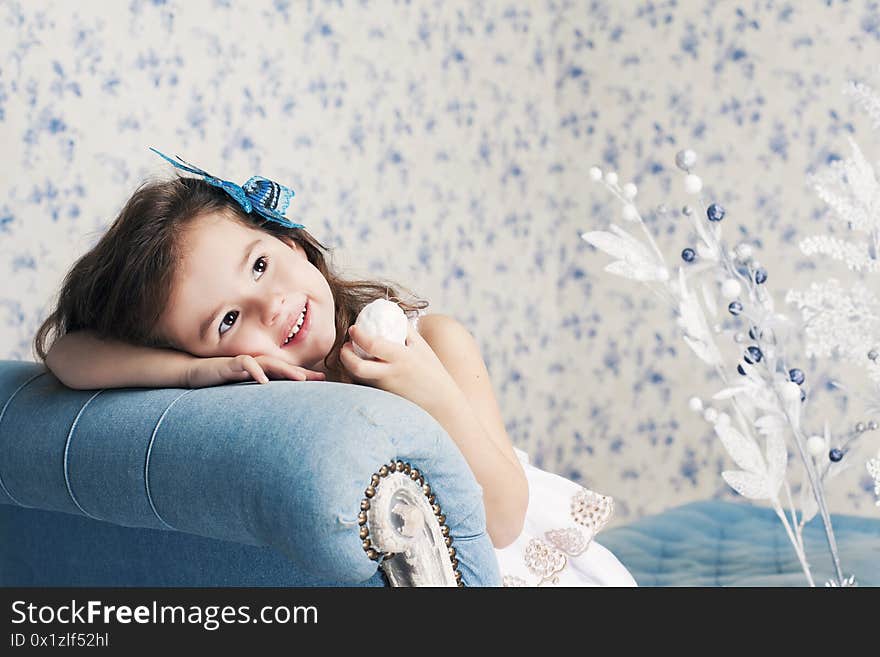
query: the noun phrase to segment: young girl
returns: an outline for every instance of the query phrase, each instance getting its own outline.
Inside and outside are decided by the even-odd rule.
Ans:
[[[123,387],[203,387],[251,379],[267,384],[269,379],[324,380],[373,386],[401,396],[422,407],[440,423],[459,448],[483,489],[488,532],[496,548],[505,584],[635,585],[631,576],[615,557],[591,538],[610,518],[612,501],[560,477],[534,468],[508,438],[478,346],[466,328],[449,316],[423,313],[428,302],[399,303],[411,319],[405,346],[362,333],[352,326],[359,312],[369,301],[397,294],[395,287],[372,281],[347,281],[339,278],[325,260],[326,247],[285,215],[293,190],[256,176],[241,187],[158,153],[175,166],[200,176],[145,183],[134,193],[101,240],[73,266],[63,283],[56,308],[34,338],[37,355],[64,385],[79,389]],[[360,359],[348,337],[378,359]],[[54,339],[46,353],[48,331],[54,331]]]

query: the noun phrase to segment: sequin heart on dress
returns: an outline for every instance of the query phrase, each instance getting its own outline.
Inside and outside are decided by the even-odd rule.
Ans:
[[[505,575],[502,581],[502,587],[527,587],[528,583],[524,579],[517,576]]]
[[[614,509],[613,498],[599,494],[587,489],[583,488],[571,498],[571,516],[575,522],[591,530],[593,534],[597,533],[606,525],[613,515]]]
[[[537,539],[532,539],[526,548],[524,556],[524,562],[532,574],[539,578],[538,586],[548,581],[553,584],[558,583],[558,573],[565,568],[567,561],[566,555],[549,545]]]
[[[567,527],[569,528],[551,530],[547,531],[544,536],[548,544],[561,551],[571,556],[577,556],[584,552],[589,546],[593,536],[587,536],[585,532],[576,527]]]

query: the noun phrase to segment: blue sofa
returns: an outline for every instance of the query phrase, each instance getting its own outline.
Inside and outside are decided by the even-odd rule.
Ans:
[[[630,571],[640,586],[728,587],[733,586],[807,586],[807,581],[783,526],[773,510],[744,502],[706,500],[680,506],[601,533],[598,540],[615,554]],[[844,576],[854,575],[859,586],[880,586],[880,518],[834,515],[832,521]],[[835,575],[820,517],[816,517],[804,527],[805,549],[815,583],[820,587]]]
[[[250,382],[198,389],[148,389],[74,390],[66,388],[40,364],[0,360],[0,584],[7,586],[376,586],[405,584],[422,553],[407,547],[416,535],[448,585],[500,586],[500,574],[486,527],[481,490],[457,448],[437,422],[419,407],[395,395],[367,387],[327,382],[272,381],[264,386]],[[425,572],[416,572],[416,582],[425,583]],[[400,545],[399,551],[381,550],[385,545]]]
[[[378,554],[370,541],[382,534],[372,515],[384,499],[391,510],[407,496],[401,482],[413,481],[409,494],[420,498],[435,541],[428,547],[461,586],[498,586],[502,582],[486,528],[480,488],[453,442],[427,412],[399,397],[367,387],[323,382],[274,381],[266,385],[243,383],[195,390],[167,389],[70,390],[35,362],[0,361],[0,586],[379,586],[411,583],[391,566],[403,564],[416,553],[403,547]],[[626,565],[640,586],[798,586],[807,583],[782,527],[771,510],[748,504],[715,500],[690,504],[605,531],[597,539]],[[854,574],[861,585],[880,586],[880,518],[833,517],[846,575]],[[804,529],[808,553],[819,586],[833,574],[820,522],[814,520]],[[407,523],[399,522],[381,540],[393,543]]]

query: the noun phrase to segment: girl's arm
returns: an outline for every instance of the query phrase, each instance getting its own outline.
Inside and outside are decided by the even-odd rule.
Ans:
[[[174,350],[137,346],[121,341],[98,338],[91,330],[82,330],[65,334],[55,341],[46,357],[46,365],[63,384],[73,389],[89,389],[135,387],[188,387],[187,374],[191,365],[197,358],[187,353]]]
[[[439,391],[430,407],[425,409],[443,426],[461,450],[483,491],[487,518],[487,529],[495,547],[502,548],[512,543],[521,533],[528,504],[528,485],[523,469],[505,429],[486,368],[476,342],[467,329],[454,319],[444,315],[426,315],[420,319],[419,332],[443,364],[456,384],[454,389]]]
[[[63,384],[73,389],[92,389],[134,387],[157,388],[175,387],[182,388],[199,388],[252,379],[266,384],[270,377],[298,380],[323,380],[325,375],[264,355],[255,357],[249,355],[210,357],[197,357],[183,351],[139,346],[118,340],[98,338],[92,331],[82,330],[66,334],[55,341],[46,357],[46,365]]]

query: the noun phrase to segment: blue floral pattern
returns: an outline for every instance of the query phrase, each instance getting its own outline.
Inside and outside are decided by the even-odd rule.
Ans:
[[[846,136],[853,135],[874,160],[878,150],[869,125],[839,93],[844,82],[873,72],[880,43],[880,8],[875,0],[792,2],[549,0],[532,2],[290,1],[167,0],[67,3],[6,0],[0,7],[0,128],[4,154],[0,179],[1,358],[32,359],[31,340],[70,265],[96,241],[142,178],[170,174],[147,146],[161,145],[232,181],[259,175],[290,184],[298,193],[290,215],[336,251],[337,263],[350,273],[395,279],[432,301],[431,311],[453,314],[472,330],[482,348],[511,438],[538,466],[615,497],[615,524],[692,500],[733,497],[719,475],[730,464],[710,427],[687,409],[687,398],[720,388],[681,344],[669,312],[645,291],[601,271],[608,259],[578,238],[582,231],[604,228],[621,209],[586,173],[595,164],[639,185],[638,206],[670,261],[690,240],[685,223],[651,210],[662,201],[674,209],[686,199],[672,158],[679,148],[694,148],[708,195],[726,208],[725,231],[752,241],[769,269],[778,306],[786,290],[828,273],[800,254],[796,242],[822,222],[823,205],[805,186],[806,173],[846,153]],[[826,416],[839,426],[858,420],[853,400],[829,391],[830,364],[810,364],[814,425]],[[874,514],[870,479],[861,466],[839,477],[830,493],[832,511]]]

